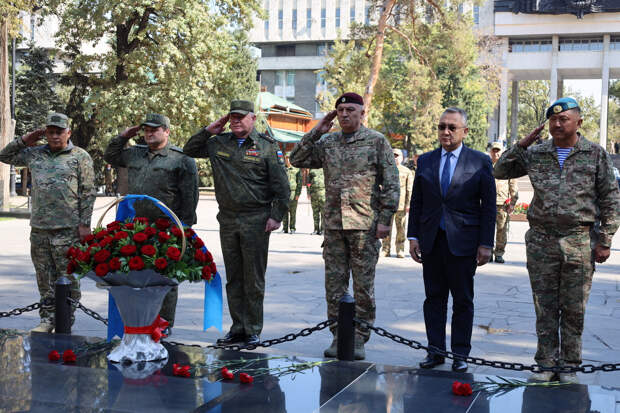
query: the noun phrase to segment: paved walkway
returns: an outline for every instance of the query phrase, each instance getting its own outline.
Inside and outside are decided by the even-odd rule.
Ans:
[[[504,264],[488,264],[478,269],[475,285],[475,313],[472,356],[532,364],[536,346],[534,309],[525,263],[524,235],[528,223],[512,223]],[[318,323],[326,318],[326,306],[324,300],[324,272],[320,246],[323,237],[310,235],[312,228],[311,208],[304,193],[298,208],[297,233],[293,235],[277,232],[272,235],[266,285],[264,339],[278,337]],[[426,343],[422,310],[424,296],[421,267],[408,257],[404,259],[389,257],[379,259],[376,278],[377,325],[395,333]],[[598,266],[587,311],[584,338],[584,363],[593,364],[620,362],[620,238],[616,237],[610,260],[606,264]],[[0,220],[0,311],[31,304],[39,299],[29,254],[29,227],[26,219]],[[185,283],[180,286],[176,323],[172,340],[205,344],[214,342],[221,334],[213,328],[206,332],[202,332],[202,285]],[[414,367],[424,356],[424,352],[410,349],[373,334],[367,346],[367,360],[375,362]],[[198,209],[198,224],[194,227],[212,252],[225,279],[216,218],[217,206],[213,197],[202,195]],[[322,332],[265,350],[274,353],[320,357],[331,340],[329,332]],[[91,280],[83,280],[83,304],[105,315],[107,307],[107,294],[96,288]],[[73,330],[75,334],[105,337],[106,331],[103,324],[79,312]],[[620,372],[579,375],[582,383],[603,385],[620,389]],[[0,328],[30,329],[38,324],[38,315],[34,312],[17,317],[0,319]],[[511,372],[475,366],[471,371],[513,377],[527,377],[525,373]],[[112,198],[98,198],[93,225],[97,222],[103,206]],[[226,304],[224,310],[224,330],[231,326]],[[532,194],[522,193],[522,201],[528,202]],[[113,220],[111,211],[104,222]],[[449,369],[450,365],[446,364],[441,369]]]

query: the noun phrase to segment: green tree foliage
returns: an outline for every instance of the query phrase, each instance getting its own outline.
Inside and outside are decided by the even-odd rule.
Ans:
[[[486,60],[480,65],[480,58],[493,43],[491,39],[476,36],[470,19],[461,14],[455,9],[428,4],[427,15],[419,15],[420,8],[412,7],[412,1],[398,1],[394,12],[401,18],[392,18],[387,27],[380,71],[375,88],[369,119],[369,126],[383,132],[393,140],[406,137],[403,143],[393,142],[395,146],[403,146],[407,149],[418,148],[427,150],[437,145],[435,126],[444,108],[450,106],[460,106],[468,112],[470,133],[465,143],[483,151],[486,145],[487,115],[493,108],[498,96],[497,80],[498,70],[494,62]],[[329,89],[318,96],[324,110],[332,110],[335,97],[346,91],[352,91],[364,95],[374,49],[375,27],[370,25],[352,27],[350,40],[337,40],[329,55],[329,60],[322,72]]]
[[[94,150],[103,148],[109,139],[124,128],[139,123],[147,112],[165,113],[171,120],[171,141],[181,145],[197,128],[206,124],[225,112],[231,99],[242,97],[252,100],[257,92],[255,79],[256,63],[251,54],[245,31],[260,5],[258,0],[216,0],[207,2],[200,0],[163,0],[157,1],[131,0],[120,2],[100,0],[81,1],[51,0],[46,4],[46,12],[58,16],[61,25],[56,40],[68,69],[60,82],[71,89],[65,111],[72,119],[73,141],[80,146]]]
[[[47,51],[44,49],[31,46],[22,57],[16,79],[15,113],[16,121],[16,136],[21,136],[28,132],[42,127],[45,123],[47,114],[52,111],[62,111],[64,106],[55,92],[56,77],[53,72],[54,64]]]

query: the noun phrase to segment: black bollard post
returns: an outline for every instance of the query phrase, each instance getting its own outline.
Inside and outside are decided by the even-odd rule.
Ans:
[[[70,291],[71,281],[66,277],[62,276],[56,281],[55,288],[55,334],[71,334],[71,305],[68,300],[70,296]]]
[[[339,308],[337,332],[338,341],[337,342],[337,357],[339,360],[352,361],[354,360],[354,348],[355,326],[354,322],[355,312],[355,301],[352,296],[347,293],[345,293],[343,297],[340,299]]]

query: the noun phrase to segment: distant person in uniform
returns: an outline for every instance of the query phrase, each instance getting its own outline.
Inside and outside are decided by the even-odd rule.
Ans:
[[[185,153],[193,157],[210,159],[214,177],[215,193],[219,209],[217,217],[220,225],[220,238],[226,273],[226,290],[229,309],[233,324],[226,336],[218,340],[218,344],[225,345],[242,342],[248,345],[258,344],[263,326],[263,303],[265,291],[265,275],[267,264],[269,240],[271,232],[279,228],[288,209],[290,190],[282,152],[271,137],[257,132],[254,127],[256,120],[253,103],[243,100],[232,100],[229,113],[193,135],[184,148]],[[229,122],[231,132],[224,133],[224,128]]]
[[[396,241],[395,243],[397,258],[405,258],[404,248],[406,237],[406,231],[405,224],[409,210],[412,191],[413,187],[414,175],[410,169],[401,164],[403,157],[401,149],[393,149],[394,158],[399,172],[400,194],[398,208],[393,218],[394,225],[396,228]],[[391,229],[389,234],[382,242],[381,256],[389,257],[391,248]]]
[[[32,178],[32,204],[30,224],[31,258],[35,268],[37,283],[42,302],[39,312],[41,323],[31,331],[51,333],[55,326],[55,305],[42,300],[54,298],[55,284],[59,277],[66,276],[71,280],[70,294],[72,298],[79,301],[81,297],[79,283],[72,274],[75,271],[68,266],[69,260],[66,255],[68,249],[91,233],[91,217],[95,200],[93,161],[87,151],[73,145],[70,139],[69,117],[60,113],[52,113],[47,118],[45,128],[36,130],[12,141],[0,153],[0,162],[29,168]],[[43,137],[47,138],[47,144],[36,146],[37,141]],[[74,307],[72,307],[72,324],[74,320]]]
[[[585,311],[591,288],[594,262],[603,263],[610,257],[612,238],[619,226],[620,195],[613,172],[611,158],[604,148],[588,140],[578,132],[582,124],[581,109],[575,99],[566,97],[557,100],[546,111],[551,138],[538,145],[532,145],[540,136],[544,123],[504,153],[495,165],[494,174],[497,179],[515,179],[528,174],[534,190],[534,196],[527,213],[530,228],[525,235],[527,263],[536,314],[536,329],[538,343],[535,361],[542,366],[579,366],[582,360],[582,339]],[[550,381],[556,374],[547,371],[532,374],[532,380]],[[576,373],[559,373],[561,382],[574,383],[578,381]],[[596,240],[591,238],[592,228],[599,220],[600,224]]]
[[[319,235],[323,234],[324,226],[325,190],[324,173],[322,168],[318,168],[316,169],[309,169],[307,190],[310,198],[313,216],[314,230],[313,234]]]
[[[497,197],[496,202],[497,211],[496,216],[496,234],[494,252],[495,262],[503,264],[505,262],[503,258],[508,237],[510,219],[510,215],[514,210],[518,197],[517,179],[513,179],[503,180],[495,179]],[[492,142],[489,153],[494,166],[502,153],[503,147],[500,142]]]
[[[196,210],[198,202],[198,176],[195,161],[183,153],[182,149],[170,144],[170,122],[167,116],[153,113],[146,115],[145,121],[138,125],[127,128],[118,136],[111,140],[104,154],[104,159],[114,167],[128,168],[128,194],[147,195],[158,199],[171,209],[184,224],[191,227],[196,221]],[[174,286],[164,298],[160,315],[169,322],[168,336],[174,324],[178,294],[178,287]],[[147,217],[151,222],[159,218],[168,218],[168,216],[149,200],[137,200],[134,205],[136,217]],[[145,145],[135,145],[126,147],[129,140],[137,135],[143,129]]]
[[[294,234],[296,230],[296,216],[298,201],[302,188],[302,182],[301,169],[291,166],[288,154],[285,154],[285,162],[287,174],[291,195],[290,195],[288,212],[284,216],[282,232]]]

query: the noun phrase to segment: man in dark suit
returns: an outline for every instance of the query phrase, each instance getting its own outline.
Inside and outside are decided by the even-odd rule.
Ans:
[[[444,111],[437,126],[440,148],[419,157],[410,209],[408,232],[411,256],[417,263],[422,263],[426,298],[424,304],[424,315],[429,347],[445,350],[445,330],[449,292],[453,298],[451,345],[452,352],[467,357],[471,349],[471,339],[474,309],[473,304],[473,279],[477,266],[486,264],[490,258],[493,245],[496,210],[496,192],[491,161],[488,155],[471,149],[461,144],[468,133],[466,112],[459,108],[449,108]],[[444,357],[431,352],[419,365],[423,368],[431,368],[444,362]],[[467,370],[467,362],[457,359],[452,366],[453,371],[462,372]]]

